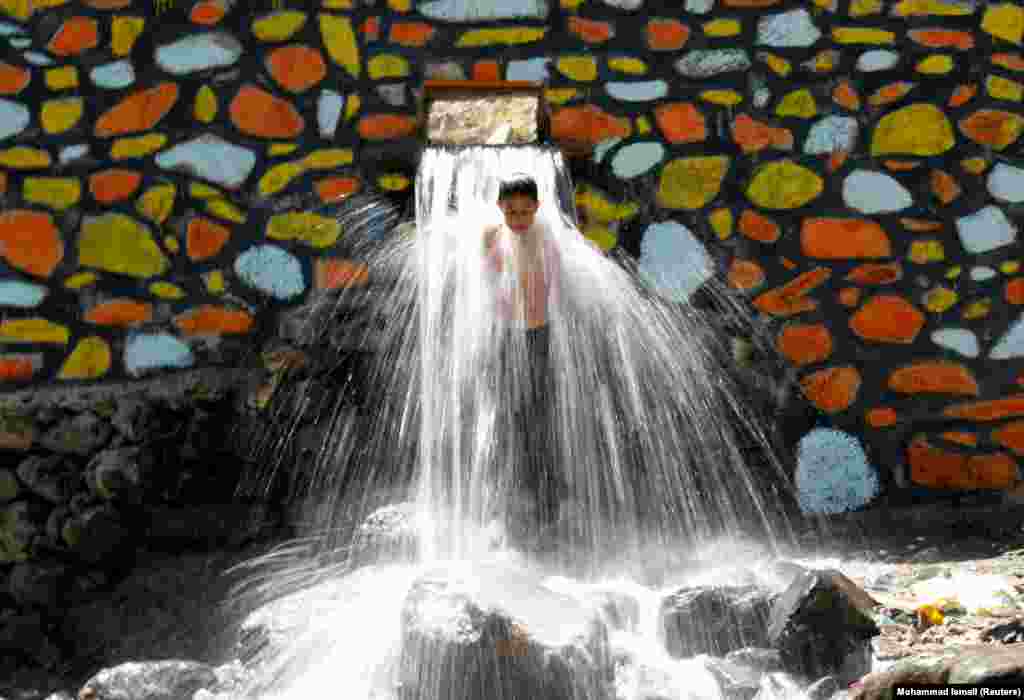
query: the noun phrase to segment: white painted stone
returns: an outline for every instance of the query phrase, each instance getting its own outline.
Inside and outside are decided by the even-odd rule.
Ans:
[[[989,354],[989,358],[993,360],[1001,360],[1024,357],[1024,315],[1021,315],[996,344]]]
[[[318,98],[317,109],[318,128],[321,138],[333,138],[340,120],[344,106],[344,98],[338,93],[332,90],[323,90]]]
[[[237,257],[234,266],[235,271],[245,284],[279,300],[288,300],[300,296],[305,290],[306,286],[301,264],[295,256],[282,248],[272,245],[257,245],[247,250]]]
[[[662,80],[652,80],[650,81],[632,81],[610,82],[606,83],[605,88],[609,95],[614,99],[627,102],[638,102],[649,101],[661,98],[668,94],[668,84]]]
[[[1015,242],[1017,237],[1017,230],[1013,223],[1008,219],[1002,209],[994,205],[990,205],[970,215],[957,219],[956,224],[961,243],[967,252],[973,254],[978,254],[997,249]]]
[[[815,428],[806,434],[799,443],[795,478],[798,502],[803,512],[810,514],[835,514],[859,509],[871,502],[880,493],[880,481],[863,448],[857,438],[843,431],[826,428]]]
[[[611,165],[614,172],[619,178],[629,179],[646,173],[663,160],[665,153],[665,148],[660,142],[641,142],[628,145],[619,150],[612,159]]]
[[[20,37],[12,37],[9,41],[10,45],[14,48],[18,50],[26,49],[32,45],[32,39],[29,37]]]
[[[506,80],[513,81],[543,82],[547,80],[549,76],[549,67],[550,59],[545,57],[541,57],[531,59],[510,61],[507,67]]]
[[[844,202],[848,207],[864,214],[873,214],[897,212],[913,205],[913,196],[905,187],[894,178],[884,173],[866,170],[855,170],[843,182],[842,194]]]
[[[0,22],[0,36],[4,37],[13,36],[25,33],[26,29],[17,25],[5,22]]]
[[[970,278],[974,281],[980,282],[989,280],[996,277],[998,273],[995,269],[985,266],[979,266],[971,268],[970,272]]]
[[[643,4],[643,0],[601,0],[607,5],[621,10],[632,11],[640,8]],[[497,2],[502,2],[505,0],[494,0]]]
[[[91,147],[87,144],[72,144],[61,149],[58,155],[58,160],[62,165],[70,163],[88,156]]]
[[[865,52],[857,59],[856,70],[863,72],[873,72],[889,70],[895,67],[900,62],[900,55],[893,51],[877,49]]]
[[[748,70],[752,64],[745,50],[739,49],[719,49],[717,50],[699,50],[691,51],[677,61],[674,66],[680,73],[689,78],[698,79],[708,78],[725,73]]]
[[[686,226],[674,221],[649,224],[642,239],[639,270],[644,279],[654,287],[661,295],[674,301],[684,301],[703,284],[713,276],[714,265],[704,246]]]
[[[805,48],[813,45],[821,38],[822,33],[814,23],[809,12],[805,9],[797,9],[790,11],[764,17],[759,20],[757,28],[757,43],[777,48]]]
[[[222,68],[234,65],[242,55],[243,48],[240,42],[232,35],[222,32],[209,32],[186,36],[170,44],[157,48],[155,55],[158,65],[168,73],[179,76],[216,68]]]
[[[702,15],[709,13],[714,7],[714,0],[685,0],[685,12]]]
[[[857,120],[851,117],[827,116],[818,121],[811,127],[804,145],[804,152],[810,155],[817,155],[845,151],[852,151],[856,144],[858,132]]]
[[[543,0],[434,0],[419,4],[418,9],[425,16],[438,21],[459,22],[470,22],[500,20],[519,18],[544,19],[548,13],[547,3]]]
[[[755,107],[763,109],[769,104],[772,98],[772,91],[767,87],[759,87],[754,91],[753,100]]]
[[[249,149],[227,141],[213,134],[204,134],[189,141],[181,143],[157,155],[154,161],[158,167],[168,170],[182,171],[233,189],[241,186],[251,173],[256,163],[256,155]]]
[[[16,135],[20,133],[29,125],[31,118],[31,114],[28,108],[21,104],[12,100],[0,99],[0,141]]]
[[[135,81],[135,71],[131,62],[127,60],[122,60],[95,67],[90,73],[90,78],[95,85],[107,89],[120,89],[132,85]]]
[[[941,347],[955,352],[965,357],[976,358],[980,353],[980,344],[976,334],[969,329],[948,327],[936,330],[931,335],[932,342]]]
[[[40,66],[42,67],[55,65],[53,59],[43,53],[35,51],[28,51],[23,54],[24,59],[29,63],[35,66]]]
[[[193,354],[188,345],[178,338],[168,333],[137,335],[129,338],[126,344],[124,358],[126,369],[130,375],[137,376],[151,370],[162,369],[180,369],[192,366],[194,362]]]
[[[9,306],[23,308],[32,308],[37,306],[44,300],[48,293],[47,287],[18,280],[0,280],[0,306]]]
[[[1002,163],[997,163],[989,174],[987,184],[990,194],[996,199],[1012,203],[1024,202],[1024,169]]]

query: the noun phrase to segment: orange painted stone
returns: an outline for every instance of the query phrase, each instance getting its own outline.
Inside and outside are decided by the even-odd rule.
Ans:
[[[837,151],[829,154],[826,167],[829,173],[834,173],[840,169],[845,164],[849,157],[849,153],[846,151]]]
[[[291,139],[301,135],[305,125],[304,120],[292,103],[250,84],[242,87],[230,104],[229,111],[232,122],[243,133],[267,139]]]
[[[865,421],[871,428],[879,428],[890,427],[898,422],[898,413],[893,409],[886,406],[881,408],[875,408],[870,410],[865,413]]]
[[[349,260],[332,258],[322,258],[315,261],[314,276],[316,287],[322,290],[361,287],[366,285],[369,278],[368,267],[364,264]]]
[[[959,121],[959,128],[970,139],[978,143],[1000,150],[1005,148],[1017,140],[1021,131],[1021,120],[1019,116],[1007,111],[986,109],[982,109]]]
[[[1010,280],[1006,283],[1005,292],[1005,297],[1008,303],[1015,305],[1019,305],[1024,304],[1024,277],[1019,277]]]
[[[915,86],[915,84],[907,81],[899,81],[884,86],[879,89],[869,97],[868,101],[871,106],[883,106],[898,101],[907,95]]]
[[[911,218],[900,218],[900,224],[909,231],[919,233],[932,232],[937,231],[943,228],[942,222]]]
[[[930,181],[932,191],[941,202],[948,205],[958,198],[962,191],[961,187],[951,175],[944,171],[936,169],[931,172]]]
[[[752,260],[747,260],[735,259],[731,264],[728,274],[728,282],[733,288],[745,291],[754,289],[762,285],[766,278],[765,272],[761,266]]]
[[[361,182],[357,177],[333,177],[320,180],[315,184],[315,188],[320,199],[325,203],[336,202],[360,190]]]
[[[12,65],[5,62],[0,62],[0,95],[13,95],[21,92],[29,83],[31,79],[31,72],[23,67]]]
[[[630,123],[628,119],[609,114],[596,105],[586,105],[561,108],[554,113],[551,123],[552,137],[559,142],[566,141],[573,143],[593,145],[612,138],[624,138],[630,134]]]
[[[142,182],[142,174],[136,171],[123,169],[109,169],[89,176],[89,189],[94,199],[98,202],[105,204],[109,204],[126,199],[134,194]]]
[[[829,329],[823,324],[788,324],[780,332],[776,340],[776,346],[779,352],[794,365],[799,367],[824,361],[831,355],[833,348],[833,340]]]
[[[838,298],[839,303],[844,306],[850,308],[856,307],[860,301],[862,292],[861,289],[854,287],[844,287],[839,291]]]
[[[913,161],[891,160],[887,160],[882,163],[886,166],[885,167],[893,171],[905,172],[913,170],[920,167],[920,163]]]
[[[64,257],[64,243],[51,215],[40,211],[15,209],[0,213],[0,254],[11,266],[38,277],[49,277]]]
[[[816,300],[806,297],[809,293],[822,284],[831,276],[831,271],[827,268],[820,267],[803,273],[783,286],[773,289],[758,296],[753,303],[755,307],[764,312],[775,316],[788,317],[816,309],[819,304]]]
[[[945,441],[964,446],[971,447],[977,446],[978,440],[978,436],[973,433],[962,431],[946,431],[939,436]]]
[[[804,220],[801,231],[801,244],[804,255],[811,258],[826,259],[865,259],[890,257],[892,253],[889,237],[877,222],[865,219],[849,218],[809,218]]]
[[[206,0],[196,4],[192,9],[190,13],[190,20],[194,23],[205,26],[210,26],[215,25],[221,21],[226,13],[222,0]]]
[[[389,39],[392,43],[411,48],[421,47],[427,44],[433,37],[435,33],[435,29],[432,25],[421,22],[397,22],[391,25],[389,33]]]
[[[911,467],[911,480],[918,484],[935,488],[960,489],[998,489],[1010,487],[1018,480],[1017,465],[1011,456],[1000,453],[970,456],[933,447],[923,436],[913,440],[907,449],[908,461]]]
[[[646,27],[646,37],[648,47],[653,50],[666,51],[673,51],[682,48],[686,43],[690,35],[690,30],[686,25],[674,19],[661,18],[650,20]]]
[[[861,100],[856,90],[848,80],[842,80],[834,89],[832,95],[834,101],[841,106],[851,111],[858,111],[861,106]]]
[[[992,55],[991,60],[993,64],[1013,71],[1024,71],[1024,58],[1018,54],[1000,53]]]
[[[944,417],[963,419],[979,422],[999,420],[1007,418],[1024,416],[1024,395],[1015,395],[1006,398],[960,404],[947,407],[943,412]]]
[[[888,388],[902,394],[944,394],[977,396],[980,392],[979,386],[971,371],[960,363],[941,360],[939,361],[924,361],[894,370],[889,377]]]
[[[227,227],[203,217],[196,217],[189,222],[186,232],[186,250],[188,257],[194,261],[203,260],[217,255],[230,238],[231,232]]]
[[[902,297],[894,295],[877,295],[868,300],[853,316],[850,321],[850,327],[860,338],[871,341],[889,343],[908,344],[913,342],[925,324],[925,316],[919,309]]]
[[[972,99],[977,93],[978,87],[973,84],[964,84],[957,87],[952,94],[948,103],[950,107],[955,108],[961,107]]]
[[[303,92],[320,83],[327,76],[327,66],[322,54],[319,50],[303,45],[290,45],[275,49],[267,56],[267,67],[270,74],[279,85],[290,92],[297,93]]]
[[[32,378],[35,372],[35,365],[30,357],[22,356],[0,356],[0,382],[19,382],[28,380]]]
[[[603,43],[610,39],[614,32],[611,24],[607,22],[583,18],[576,16],[569,17],[568,25],[570,32],[589,44],[598,44]]]
[[[501,81],[501,66],[497,61],[491,60],[482,60],[476,62],[472,68],[472,78],[474,81],[487,82]]]
[[[99,29],[98,22],[90,17],[76,16],[68,19],[62,24],[50,41],[47,47],[50,52],[61,57],[73,56],[96,47],[99,43]]]
[[[175,317],[173,323],[184,335],[223,335],[248,333],[254,325],[254,317],[246,311],[233,309],[210,305],[203,305],[194,309]]]
[[[994,442],[1015,452],[1015,453],[1024,455],[1024,421],[1015,421],[1003,426],[992,433],[992,438]]]
[[[179,91],[177,84],[170,82],[165,82],[130,95],[101,115],[96,123],[95,134],[99,137],[108,137],[150,130],[169,112],[178,99]]]
[[[800,382],[802,391],[806,398],[820,410],[829,414],[834,414],[845,410],[853,404],[857,397],[861,383],[861,378],[857,369],[851,366],[844,366],[819,370],[804,377]]]
[[[6,193],[8,181],[6,173],[0,171],[0,194]]]
[[[791,150],[793,146],[793,135],[787,128],[774,127],[754,119],[746,114],[739,114],[732,124],[732,133],[734,141],[739,145],[745,153],[753,153],[771,147],[782,150]]]
[[[115,299],[96,305],[87,311],[84,318],[87,322],[99,325],[121,327],[128,327],[152,321],[152,307],[149,303],[128,299]]]
[[[388,140],[408,136],[415,132],[417,125],[416,119],[412,116],[397,114],[376,114],[362,117],[359,122],[357,127],[359,135],[363,138],[371,140]]]
[[[374,16],[366,19],[363,23],[360,29],[363,36],[366,41],[375,41],[379,40],[380,32],[380,17]]]
[[[655,121],[668,142],[673,143],[689,143],[705,141],[707,134],[705,116],[692,103],[672,103],[658,106],[655,110]]]
[[[781,234],[780,228],[775,222],[753,210],[747,209],[742,214],[738,223],[738,229],[747,238],[764,243],[773,243],[777,241]]]
[[[872,285],[879,285],[890,284],[902,279],[902,266],[898,263],[866,263],[856,267],[848,273],[844,279],[857,284]]]
[[[787,257],[783,256],[778,259],[781,265],[788,270],[792,270],[796,268],[797,264],[792,260]]]
[[[973,48],[975,44],[973,35],[969,32],[940,29],[919,29],[908,32],[909,39],[920,45],[932,48],[951,48],[961,50],[967,50]]]

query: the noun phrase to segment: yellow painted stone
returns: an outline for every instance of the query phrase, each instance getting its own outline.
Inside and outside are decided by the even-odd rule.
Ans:
[[[1016,44],[1020,44],[1024,35],[1024,8],[1017,4],[1010,3],[990,4],[986,10],[981,23],[982,30],[994,37]]]
[[[986,80],[986,89],[989,95],[995,99],[1010,101],[1019,102],[1024,98],[1024,85],[1015,81],[996,75],[990,75]]]
[[[545,99],[549,102],[555,104],[564,104],[571,100],[579,95],[579,90],[576,88],[550,88],[545,90]]]
[[[82,192],[81,182],[76,178],[42,177],[27,177],[23,184],[23,196],[26,201],[59,210],[63,210],[74,205],[80,200]]]
[[[1010,275],[1018,272],[1021,268],[1020,262],[1016,261],[1006,261],[1000,265],[999,270],[1004,274]]]
[[[307,21],[307,14],[298,11],[291,10],[275,12],[256,19],[253,23],[252,28],[254,36],[261,41],[283,41],[288,39],[301,29]]]
[[[882,0],[852,0],[849,7],[849,14],[853,17],[861,17],[873,15],[881,13],[883,8]]]
[[[811,67],[815,72],[822,73],[830,72],[835,69],[837,59],[839,58],[838,52],[831,50],[823,50],[816,55],[811,63]]]
[[[154,223],[161,224],[168,218],[173,210],[174,202],[177,192],[176,186],[172,184],[163,184],[150,187],[137,199],[136,209],[140,214]]]
[[[953,307],[959,300],[959,296],[955,291],[943,286],[938,286],[928,291],[924,297],[924,304],[927,309],[934,313],[941,313],[946,311]]]
[[[718,208],[711,212],[709,216],[709,222],[714,232],[720,240],[725,240],[732,236],[734,224],[734,218],[730,209],[726,208]]]
[[[224,193],[217,188],[201,182],[192,182],[189,188],[189,195],[194,198],[203,200],[207,200],[215,198],[224,198]]]
[[[98,277],[94,272],[79,272],[70,276],[64,281],[63,286],[68,289],[78,290],[91,285],[97,281]]]
[[[80,97],[49,100],[43,103],[40,113],[40,121],[44,131],[50,134],[62,133],[73,127],[81,118],[84,112],[84,101]]]
[[[911,244],[908,258],[912,263],[919,264],[927,264],[941,261],[945,259],[945,254],[944,247],[941,241],[933,239],[914,240]]]
[[[298,149],[298,144],[290,143],[271,143],[268,148],[268,155],[274,157],[291,154]]]
[[[809,118],[814,117],[817,113],[817,107],[815,99],[808,89],[799,89],[791,92],[784,96],[776,108],[776,115],[782,117],[788,117]]]
[[[742,27],[740,21],[733,19],[717,19],[705,23],[702,27],[703,31],[707,36],[714,37],[726,37],[735,36],[741,33]]]
[[[955,141],[952,125],[939,107],[929,103],[917,103],[896,110],[885,115],[876,126],[872,139],[871,152],[873,156],[896,154],[901,155],[932,156],[941,154],[954,147]]]
[[[576,10],[582,5],[585,0],[560,0],[560,6],[565,9],[570,10]]]
[[[8,167],[14,169],[40,169],[50,167],[52,160],[48,152],[43,150],[24,146],[18,146],[0,151],[0,166]]]
[[[813,0],[813,4],[817,7],[823,10],[831,12],[835,12],[838,6],[837,0]]]
[[[259,193],[265,196],[279,193],[289,185],[292,181],[306,172],[307,168],[301,161],[295,161],[278,164],[272,167],[259,179],[258,186]]]
[[[574,80],[581,82],[589,82],[595,80],[598,74],[598,70],[597,63],[594,57],[588,56],[569,56],[560,58],[556,64],[559,71],[564,75]]]
[[[338,240],[342,233],[340,223],[335,217],[323,216],[310,212],[296,211],[277,214],[272,217],[268,223],[266,233],[267,237],[276,240],[287,241],[294,240],[301,241],[318,248],[323,248],[332,245]]]
[[[322,7],[325,9],[353,9],[353,0],[322,0]]]
[[[902,0],[893,7],[893,14],[903,17],[914,16],[964,16],[972,14],[974,10],[972,5],[956,0]]]
[[[834,41],[841,44],[892,44],[895,40],[895,34],[889,31],[865,27],[838,27],[833,29],[832,33]]]
[[[950,280],[957,279],[961,275],[962,271],[962,267],[958,265],[951,268],[945,273],[945,278]]]
[[[346,98],[345,115],[345,119],[350,120],[359,113],[361,106],[361,97],[357,94],[351,94]]]
[[[617,233],[606,226],[598,224],[594,224],[586,227],[582,232],[585,238],[597,245],[602,251],[607,252],[614,248],[618,242]]]
[[[658,203],[665,208],[676,209],[698,209],[706,205],[718,194],[730,164],[730,159],[726,156],[702,156],[676,159],[665,165],[662,171],[657,196]]]
[[[652,126],[649,119],[645,116],[640,116],[636,118],[636,133],[640,135],[646,135],[652,131]]]
[[[761,56],[764,61],[772,71],[781,77],[787,76],[792,70],[792,65],[786,60],[774,54],[766,53]]]
[[[646,64],[642,60],[632,57],[619,56],[608,59],[608,65],[610,69],[618,72],[633,75],[641,75],[646,73],[648,69]]]
[[[735,90],[707,90],[700,93],[700,98],[705,101],[723,106],[735,106],[739,104],[743,101],[743,96]]]
[[[9,319],[0,323],[0,342],[7,343],[42,343],[66,345],[70,339],[70,332],[66,327],[42,318]]]
[[[63,364],[58,374],[58,378],[63,380],[88,379],[94,379],[104,376],[109,370],[112,363],[112,351],[106,340],[95,335],[81,340]]]
[[[163,147],[167,141],[165,134],[153,133],[142,136],[122,138],[115,141],[111,148],[111,159],[120,160],[134,158],[140,158],[151,154]]]
[[[916,66],[916,71],[923,74],[938,75],[949,73],[953,69],[955,64],[951,56],[940,54],[936,54],[927,57],[918,62]]]
[[[172,253],[178,253],[180,250],[180,244],[178,240],[173,236],[165,236],[163,240],[165,249]]]
[[[981,175],[988,169],[989,163],[984,157],[974,157],[962,160],[961,165],[965,171],[975,175]]]
[[[409,74],[410,68],[408,60],[401,56],[390,54],[373,56],[368,62],[367,66],[369,77],[373,80],[404,77]]]
[[[601,192],[593,188],[584,187],[576,195],[576,204],[587,213],[588,217],[594,221],[602,223],[625,220],[635,216],[639,209],[638,204],[631,202],[620,203],[612,201]]]
[[[397,12],[410,12],[412,5],[412,0],[387,0],[387,4],[390,9]]]
[[[215,295],[223,294],[226,289],[226,284],[224,275],[221,270],[213,270],[203,275],[204,283],[208,292]]]
[[[992,307],[992,303],[991,299],[983,299],[969,303],[964,309],[962,313],[962,318],[966,320],[975,320],[986,317],[991,313]]]
[[[460,36],[456,43],[457,48],[468,48],[499,45],[520,45],[538,41],[546,35],[546,28],[528,27],[498,27],[476,29],[467,31]]]
[[[815,172],[790,160],[779,160],[764,164],[756,169],[746,191],[746,195],[754,204],[767,209],[794,209],[806,205],[822,193],[824,186],[824,180]]]
[[[349,18],[326,14],[319,14],[319,20],[320,30],[328,53],[332,60],[347,71],[351,77],[357,78],[361,75],[360,56],[357,41],[351,22]]]
[[[406,176],[401,174],[387,174],[379,177],[377,181],[379,187],[387,191],[402,191],[408,188],[411,183],[410,179]]]
[[[146,278],[161,274],[168,268],[168,260],[144,224],[124,214],[113,212],[101,216],[87,217],[83,222],[78,242],[78,259],[80,265],[139,278]]]
[[[335,149],[322,149],[314,151],[307,155],[303,161],[304,165],[308,168],[313,169],[330,169],[350,165],[354,162],[354,155],[352,149],[342,148]]]
[[[145,21],[142,17],[132,16],[115,16],[111,23],[111,50],[114,55],[120,57],[127,56],[145,27]]]
[[[177,285],[163,281],[151,283],[148,288],[150,293],[161,299],[170,300],[177,300],[186,297],[186,292]]]
[[[194,115],[197,120],[206,123],[210,123],[216,117],[218,110],[218,103],[216,95],[212,89],[207,85],[203,85],[197,93],[194,106]]]
[[[64,66],[46,71],[45,78],[46,85],[52,90],[56,91],[78,87],[79,82],[77,66]]]
[[[207,212],[225,220],[237,223],[244,223],[246,220],[246,214],[239,208],[224,198],[214,198],[206,201],[205,207]]]
[[[35,10],[35,0],[0,0],[0,11],[9,16],[23,21],[29,19]]]

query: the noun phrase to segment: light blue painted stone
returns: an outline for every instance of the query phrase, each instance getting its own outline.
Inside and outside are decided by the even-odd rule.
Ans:
[[[40,66],[42,67],[54,65],[54,61],[48,56],[40,52],[30,51],[23,54],[24,59],[29,63],[35,66]]]
[[[614,137],[600,142],[595,146],[593,158],[595,163],[601,163],[603,160],[610,150],[623,141],[622,137]]]
[[[46,287],[17,280],[1,280],[0,285],[0,305],[24,308],[32,308],[37,306],[46,298],[48,291]]]
[[[243,48],[240,42],[231,35],[223,32],[211,32],[192,35],[158,48],[155,53],[157,63],[165,71],[176,76],[180,76],[211,69],[228,67],[234,65],[243,53]]]
[[[815,428],[806,434],[799,443],[795,478],[799,505],[803,512],[809,514],[832,514],[846,512],[861,508],[873,500],[880,493],[880,482],[876,471],[870,464],[863,448],[857,438],[845,432],[827,428]]]
[[[850,208],[865,214],[891,213],[903,210],[913,205],[913,196],[898,180],[884,173],[859,169],[852,172],[843,182],[842,193],[844,203]]]
[[[647,173],[656,165],[662,161],[665,155],[665,148],[660,142],[641,142],[628,145],[619,150],[612,159],[611,166],[614,172],[619,178],[628,179]]]
[[[698,14],[707,14],[714,8],[714,0],[685,0],[685,11],[689,13]]]
[[[968,253],[977,254],[988,252],[1015,243],[1017,236],[1017,229],[1006,216],[1002,209],[994,205],[989,205],[974,213],[957,219],[956,224],[959,237],[964,248]]]
[[[14,37],[9,40],[9,44],[14,48],[18,50],[22,50],[27,48],[32,45],[32,39],[28,37]]]
[[[106,89],[121,89],[132,85],[135,81],[135,69],[129,60],[122,60],[95,67],[90,73],[90,80],[99,87]]]
[[[205,134],[188,141],[177,145],[157,155],[155,159],[157,166],[163,169],[179,171],[220,184],[228,188],[236,188],[242,185],[251,173],[256,163],[256,156],[251,150],[230,142],[211,134]]]
[[[126,344],[124,360],[128,373],[136,377],[148,371],[160,369],[181,369],[191,367],[194,363],[194,356],[189,346],[177,337],[168,333],[134,335],[129,338]]]
[[[689,52],[675,63],[676,70],[688,78],[699,79],[713,77],[724,73],[748,70],[752,66],[747,52],[741,49],[718,49],[716,50],[697,50]]]
[[[990,352],[989,358],[995,360],[1001,360],[1024,357],[1024,315],[1022,315],[1007,331]]]
[[[13,36],[26,33],[25,28],[17,25],[6,22],[0,22],[0,36]]]
[[[331,90],[323,90],[318,98],[317,109],[317,116],[319,133],[322,138],[332,138],[337,128],[344,106],[344,98],[338,93]]]
[[[965,357],[976,358],[980,353],[980,345],[976,334],[969,329],[948,327],[936,330],[931,335],[932,342],[941,347],[957,353]]]
[[[900,55],[892,51],[876,49],[865,52],[859,57],[856,65],[856,69],[862,72],[873,72],[889,70],[895,67],[900,61]]]
[[[31,114],[28,108],[17,102],[0,98],[0,140],[7,139],[20,133],[30,124]]]
[[[234,265],[235,272],[247,285],[279,300],[288,300],[300,296],[305,290],[306,286],[299,260],[289,252],[279,247],[271,245],[257,245],[238,256]]]
[[[1024,202],[1024,169],[998,162],[993,168],[987,179],[987,184],[990,194],[996,199],[1007,202],[1014,203]]]
[[[544,0],[490,0],[481,2],[480,0],[434,0],[419,4],[418,9],[425,16],[435,20],[454,22],[472,22],[523,18],[542,19],[548,15],[548,6]]]
[[[804,145],[805,154],[816,155],[845,151],[852,151],[856,143],[858,132],[858,125],[856,119],[851,117],[829,116],[818,121],[811,127]]]
[[[779,48],[804,48],[812,46],[821,38],[822,33],[814,23],[809,12],[805,9],[798,9],[761,18],[758,23],[757,32],[757,44]]]
[[[541,82],[545,81],[549,76],[549,67],[550,59],[542,57],[525,60],[516,60],[508,63],[506,75],[506,79],[510,81],[518,81]]]
[[[772,98],[772,91],[767,87],[762,86],[755,89],[753,95],[753,102],[755,107],[764,109],[768,105]]]
[[[971,280],[979,282],[987,281],[995,278],[998,274],[995,269],[985,266],[979,266],[971,268],[970,275]]]
[[[649,81],[632,81],[610,82],[606,83],[606,90],[613,99],[629,102],[641,102],[663,98],[668,92],[668,84],[662,80],[651,80]]]
[[[663,296],[674,301],[684,301],[713,275],[714,266],[704,246],[686,226],[674,221],[649,224],[643,236],[639,266],[641,276]]]
[[[58,159],[61,164],[67,164],[79,160],[88,156],[90,151],[90,146],[87,144],[72,144],[61,149],[58,155]]]

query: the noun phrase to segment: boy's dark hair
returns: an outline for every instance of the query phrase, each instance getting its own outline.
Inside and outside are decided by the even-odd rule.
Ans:
[[[498,199],[500,201],[513,196],[526,196],[535,200],[539,200],[539,193],[538,186],[534,178],[523,173],[516,173],[508,178],[503,180],[499,186]]]

